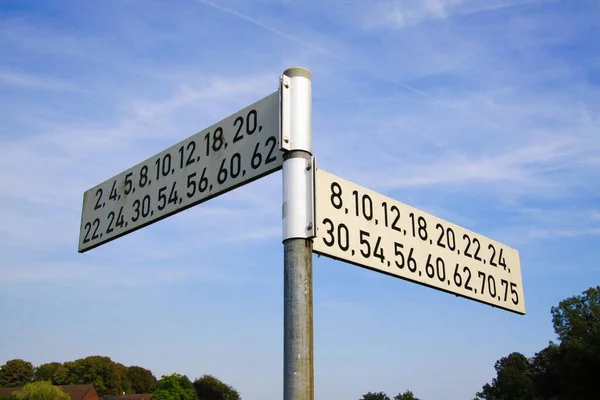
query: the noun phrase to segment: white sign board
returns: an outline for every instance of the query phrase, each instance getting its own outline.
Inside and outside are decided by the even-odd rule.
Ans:
[[[279,143],[279,91],[270,95],[108,180],[88,190],[84,193],[78,252],[84,252],[252,181],[282,168],[283,161]]]
[[[340,178],[317,168],[315,185],[317,230],[312,249],[317,253],[434,288],[520,314],[526,314],[518,250],[493,240]]]

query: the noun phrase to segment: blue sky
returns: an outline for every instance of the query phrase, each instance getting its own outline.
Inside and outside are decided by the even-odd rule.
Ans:
[[[37,364],[101,354],[128,365],[141,365],[160,375],[179,371],[193,378],[209,372],[239,389],[245,400],[279,398],[282,392],[283,288],[281,229],[281,172],[272,175],[84,254],[77,254],[82,192],[276,90],[282,70],[300,64],[313,73],[314,152],[321,168],[519,249],[528,315],[521,316],[327,258],[314,256],[315,398],[356,399],[368,391],[384,391],[392,396],[409,389],[422,399],[469,399],[494,376],[493,362],[515,350],[531,356],[554,338],[549,307],[600,282],[600,41],[600,6],[595,1],[457,0],[288,1],[260,0],[106,0],[101,2],[0,0],[0,363],[19,357]]]

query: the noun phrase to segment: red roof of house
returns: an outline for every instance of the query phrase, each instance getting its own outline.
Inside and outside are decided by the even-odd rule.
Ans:
[[[123,397],[125,398],[132,399],[150,400],[152,394],[125,394]]]

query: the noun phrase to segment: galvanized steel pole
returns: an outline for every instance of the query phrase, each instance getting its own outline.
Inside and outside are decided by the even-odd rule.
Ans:
[[[285,151],[283,166],[283,208],[284,285],[284,400],[314,400],[313,330],[312,240],[314,229],[314,191],[313,180],[314,166],[312,154],[312,108],[311,73],[305,68],[296,67],[285,70],[281,79],[281,144]]]

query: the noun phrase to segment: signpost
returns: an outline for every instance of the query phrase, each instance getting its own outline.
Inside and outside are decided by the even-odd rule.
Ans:
[[[84,193],[78,252],[84,252],[236,188],[282,168],[283,161],[279,141],[279,93],[275,92],[270,95],[136,165],[88,190]]]
[[[316,171],[317,236],[314,240],[314,252],[370,269],[461,296],[520,314],[525,314],[525,307],[518,251],[503,244],[372,191],[320,169]]]
[[[286,70],[280,78],[279,90],[148,159],[84,192],[78,251],[82,253],[276,171],[283,169],[282,236],[284,256],[284,400],[314,400],[312,271],[312,253],[317,253],[520,314],[525,314],[519,257],[517,250],[319,169],[315,171],[312,143],[312,93],[311,72],[296,66]]]

